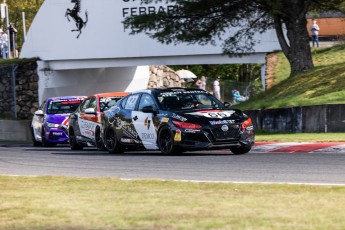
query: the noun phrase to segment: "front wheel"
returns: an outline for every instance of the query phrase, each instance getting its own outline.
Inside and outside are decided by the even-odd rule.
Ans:
[[[250,145],[245,145],[238,147],[234,147],[230,148],[230,151],[236,155],[246,154],[247,153],[251,150],[252,146]]]
[[[176,146],[174,146],[173,133],[168,127],[164,127],[159,131],[158,136],[158,146],[160,151],[164,154],[173,154],[173,153],[177,154],[181,152],[181,151],[178,150]]]
[[[117,139],[116,134],[114,130],[110,128],[110,129],[107,130],[105,134],[105,145],[109,153],[123,153],[123,149],[120,144],[118,140]]]

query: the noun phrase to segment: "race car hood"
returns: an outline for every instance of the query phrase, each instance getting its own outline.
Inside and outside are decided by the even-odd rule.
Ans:
[[[241,111],[234,109],[227,109],[223,110],[217,109],[216,110],[212,110],[182,111],[171,112],[170,117],[175,120],[186,122],[201,124],[208,125],[237,123],[243,122],[248,117],[241,112]]]
[[[65,124],[68,119],[69,115],[70,114],[49,114],[48,116],[47,114],[46,121],[48,122],[58,124]]]

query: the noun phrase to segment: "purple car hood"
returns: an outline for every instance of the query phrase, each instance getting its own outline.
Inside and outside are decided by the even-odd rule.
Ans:
[[[47,114],[46,120],[47,122],[59,124],[66,125],[68,124],[69,116],[69,114],[49,114],[48,116]]]

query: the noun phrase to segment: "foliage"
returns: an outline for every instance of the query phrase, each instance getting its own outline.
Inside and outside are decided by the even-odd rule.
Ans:
[[[205,76],[211,79],[215,79],[218,76],[220,76],[222,80],[229,80],[241,82],[251,82],[260,80],[261,74],[261,64],[230,64],[226,65],[188,65],[180,66],[182,65],[168,66],[176,71],[182,69],[187,69],[189,70],[198,76]]]
[[[316,48],[312,50],[314,62],[316,67],[312,70],[296,76],[297,77],[289,78],[286,74],[285,79],[281,77],[281,82],[277,83],[274,87],[260,94],[248,101],[241,103],[235,106],[243,110],[267,108],[276,108],[296,106],[316,105],[321,104],[327,104],[331,103],[335,104],[340,103],[345,103],[345,44],[339,45],[327,48]],[[287,66],[286,60],[280,60],[286,64]]]
[[[124,22],[125,27],[131,29],[131,34],[144,33],[157,40],[163,43],[178,43],[197,44],[204,45],[209,43],[213,44],[224,35],[229,36],[223,42],[223,52],[233,56],[247,54],[253,52],[253,46],[257,43],[255,35],[266,31],[273,28],[276,30],[278,40],[285,55],[289,61],[292,75],[312,69],[313,65],[309,44],[306,15],[309,10],[313,9],[317,9],[321,11],[327,11],[332,10],[339,11],[339,7],[343,4],[343,0],[330,0],[326,2],[315,0],[305,0],[301,1],[281,0],[280,1],[268,0],[251,1],[245,0],[231,1],[233,0],[196,0],[192,1],[186,0],[143,0],[148,4],[154,2],[166,2],[169,4],[176,4],[176,9],[168,12],[162,11],[150,14],[127,17]],[[236,30],[230,31],[231,28]]]
[[[23,43],[23,27],[22,12],[25,12],[25,19],[26,31],[27,31],[31,24],[40,7],[44,1],[45,0],[7,0],[6,3],[8,7],[10,23],[11,21],[18,32],[17,35],[17,44],[20,51],[20,49]],[[7,30],[6,21],[1,21],[1,26],[3,30]]]

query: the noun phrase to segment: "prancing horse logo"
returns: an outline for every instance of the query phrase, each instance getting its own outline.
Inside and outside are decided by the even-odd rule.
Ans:
[[[81,0],[71,0],[71,3],[75,3],[73,9],[71,9],[67,8],[65,15],[65,18],[66,16],[69,22],[70,20],[69,16],[75,21],[76,25],[76,29],[71,30],[72,32],[74,31],[78,31],[79,33],[77,36],[78,39],[82,32],[82,28],[85,27],[88,21],[88,13],[86,9],[85,14],[85,18],[86,16],[85,22],[79,15],[79,14],[81,10]]]

